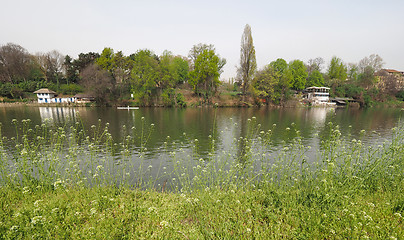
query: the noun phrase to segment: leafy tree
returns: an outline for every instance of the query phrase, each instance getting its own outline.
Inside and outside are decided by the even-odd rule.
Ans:
[[[215,52],[214,48],[208,47],[204,47],[202,51],[197,55],[193,64],[193,69],[190,73],[190,77],[189,82],[194,89],[195,93],[199,93],[199,87],[203,88],[205,98],[209,101],[210,97],[215,91],[220,82],[219,79],[222,69],[226,62],[226,60],[219,57]],[[211,46],[210,44],[205,46]]]
[[[287,69],[288,71],[288,66],[287,62],[283,59],[282,58],[278,58],[276,61],[272,61],[270,64],[274,69],[277,72],[282,73],[280,74],[286,73]]]
[[[255,73],[257,66],[256,62],[255,49],[253,44],[253,40],[252,36],[251,27],[247,24],[244,29],[241,41],[240,60],[240,65],[237,70],[239,80],[241,83],[242,88],[243,96],[245,96],[248,88]]]
[[[175,65],[174,64],[174,57],[171,52],[166,50],[160,58],[160,70],[161,74],[160,81],[158,81],[158,85],[161,89],[166,88],[171,88],[175,86],[178,81],[179,76]]]
[[[149,50],[140,50],[133,54],[129,57],[131,61],[132,66],[131,75],[131,83],[132,91],[138,99],[142,101],[144,105],[145,103],[151,103],[153,93],[156,93],[157,86],[157,82],[160,76],[160,72],[159,65],[156,55]]]
[[[357,81],[358,77],[358,68],[357,64],[350,63],[349,65],[348,63],[347,72],[347,76],[348,78],[351,82],[352,83]]]
[[[177,57],[174,57],[173,63],[175,67],[178,77],[177,79],[177,83],[183,83],[187,81],[189,76],[189,65],[187,60],[180,56],[175,56]]]
[[[324,78],[322,74],[317,70],[313,70],[315,71],[312,71],[307,80],[306,87],[317,86],[315,87],[320,87],[324,86]]]
[[[361,86],[367,89],[368,88],[373,86],[376,81],[376,78],[374,74],[375,72],[373,68],[374,67],[368,66],[363,70],[363,73],[359,74],[358,79],[359,82]]]
[[[330,80],[345,81],[347,77],[347,68],[340,58],[333,56],[328,69],[328,76]]]
[[[115,55],[114,53],[113,62],[114,64],[113,75],[117,83],[123,83],[125,84],[129,82],[131,69],[130,66],[130,62],[126,56],[121,52],[123,51],[118,51]]]
[[[290,86],[291,88],[297,90],[303,90],[306,84],[306,80],[308,76],[306,69],[306,68],[303,62],[299,60],[294,60],[289,64],[289,68],[291,72],[292,77],[291,79]]]
[[[104,48],[100,56],[96,59],[96,62],[102,69],[106,70],[112,74],[115,66],[114,61],[114,55],[115,57],[114,50],[111,48]]]
[[[65,76],[67,84],[72,83],[77,83],[79,78],[78,74],[72,61],[74,60],[68,55],[66,55],[64,59],[63,68],[64,66]]]
[[[273,66],[274,65],[268,64],[264,69],[257,72],[253,80],[252,84],[254,96],[264,99],[272,101],[276,101],[280,97],[279,95],[280,93],[275,91],[276,87],[279,83],[281,73],[278,70],[277,72]]]
[[[80,74],[86,67],[94,63],[96,63],[96,60],[100,57],[99,53],[89,52],[87,53],[80,53],[77,59],[75,59],[72,63],[74,67],[75,71],[76,71]]]

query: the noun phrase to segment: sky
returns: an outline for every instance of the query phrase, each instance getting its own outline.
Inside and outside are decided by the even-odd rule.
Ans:
[[[0,46],[11,42],[20,45],[32,54],[56,50],[77,59],[78,53],[96,52],[101,53],[105,47],[109,47],[126,55],[130,55],[140,49],[149,49],[160,56],[164,50],[169,50],[175,55],[187,56],[192,46],[200,43],[213,44],[218,54],[228,61],[220,78],[226,81],[236,76],[236,68],[239,63],[241,37],[246,23],[251,26],[258,68],[261,68],[280,57],[289,62],[296,59],[306,62],[317,57],[322,57],[325,61],[323,72],[333,56],[339,57],[346,63],[357,63],[363,58],[375,53],[382,57],[385,63],[384,67],[404,71],[404,0],[285,0],[281,1],[237,0],[206,0],[202,1],[182,0],[37,0],[0,0]]]

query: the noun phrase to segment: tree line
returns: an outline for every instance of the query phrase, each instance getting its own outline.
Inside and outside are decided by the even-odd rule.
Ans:
[[[271,62],[261,69],[257,69],[251,27],[247,24],[244,29],[241,42],[240,61],[237,71],[237,82],[241,88],[244,96],[250,95],[254,97],[256,101],[261,100],[278,104],[284,104],[295,93],[308,87],[314,86],[321,87],[325,86],[331,88],[331,96],[355,98],[363,106],[367,106],[371,105],[373,101],[382,101],[391,99],[395,97],[404,101],[404,95],[402,90],[397,89],[396,85],[387,83],[382,89],[377,86],[377,78],[376,73],[383,68],[384,64],[383,60],[377,53],[364,58],[357,63],[352,63],[346,64],[339,57],[333,56],[329,64],[325,69],[325,60],[320,57],[308,60],[305,64],[302,60],[295,60],[288,62],[281,58]]]
[[[159,102],[166,106],[186,106],[184,95],[176,91],[186,84],[195,94],[209,104],[212,98],[216,94],[221,83],[220,76],[226,63],[226,59],[220,57],[213,45],[205,44],[194,45],[190,50],[188,56],[175,55],[171,52],[166,50],[159,56],[149,49],[141,49],[132,54],[125,56],[122,51],[115,51],[111,48],[104,48],[101,53],[90,52],[86,53],[80,53],[76,59],[63,55],[57,51],[45,53],[30,54],[22,47],[13,43],[9,43],[0,47],[0,96],[17,99],[26,97],[28,93],[45,87],[66,95],[84,92],[93,94],[99,104],[108,104],[115,101],[123,101],[133,98],[141,105],[153,105]],[[348,97],[356,98],[363,106],[371,104],[373,100],[382,101],[389,98],[404,95],[393,87],[377,88],[377,80],[375,73],[383,67],[384,63],[381,57],[375,54],[365,57],[357,63],[346,64],[339,58],[334,56],[326,67],[324,59],[320,57],[304,62],[300,60],[287,61],[280,58],[273,61],[258,70],[257,66],[251,28],[247,23],[244,29],[241,40],[240,57],[234,90],[240,92],[240,101],[254,101],[258,104],[266,103],[283,104],[287,101],[297,92],[307,87],[315,86],[319,87],[324,86],[331,87],[331,96]]]
[[[183,95],[174,90],[178,87],[186,83],[193,89],[194,93],[208,99],[215,93],[220,83],[219,78],[226,60],[218,55],[213,45],[203,44],[194,45],[190,51],[188,57],[177,55],[165,50],[161,56],[156,55],[153,51],[146,49],[139,50],[129,56],[125,56],[122,51],[115,52],[112,48],[104,48],[101,53],[92,52],[79,54],[77,59],[72,59],[69,55],[64,56],[55,50],[48,53],[29,54],[23,47],[16,44],[9,43],[0,47],[0,95],[9,98],[22,98],[40,88],[47,88],[65,94],[75,94],[81,92],[91,93],[99,104],[107,104],[114,101],[128,99],[131,95],[143,105],[150,105],[161,100],[165,106],[185,106],[185,100]]]

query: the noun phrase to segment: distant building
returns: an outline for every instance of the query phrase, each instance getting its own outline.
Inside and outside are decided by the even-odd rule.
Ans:
[[[383,69],[375,73],[375,75],[378,79],[377,83],[377,87],[381,90],[386,92],[390,92],[392,93],[400,91],[400,90],[404,90],[404,72],[391,69]]]
[[[62,97],[56,97],[58,94],[55,92],[46,88],[42,88],[34,92],[34,94],[37,94],[38,102],[39,103],[65,103],[74,102],[77,100],[73,97],[66,97],[60,98]]]
[[[329,92],[330,88],[326,87],[308,87],[310,88],[306,88],[303,92],[304,93],[304,97],[311,105],[324,106],[331,105],[335,105],[335,103],[331,103],[329,97]]]
[[[73,97],[75,98],[77,103],[86,103],[95,101],[95,97],[89,94],[77,94]]]

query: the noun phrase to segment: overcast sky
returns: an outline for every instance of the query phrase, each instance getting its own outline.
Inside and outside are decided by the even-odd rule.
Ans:
[[[374,53],[384,58],[385,67],[404,71],[404,0],[328,0],[279,0],[273,1],[243,0],[245,1],[231,0],[227,1],[213,0],[194,1],[190,0],[150,0],[146,1],[128,0],[0,0],[0,46],[10,42],[23,46],[31,53],[57,50],[63,54],[76,58],[79,53],[101,52],[105,46],[128,55],[140,49],[150,49],[160,56],[165,49],[172,51],[176,55],[187,55],[192,46],[199,43],[213,44],[218,54],[228,60],[221,78],[226,79],[235,76],[236,66],[239,61],[241,36],[246,23],[251,26],[259,69],[278,58],[283,58],[288,62],[295,59],[306,61],[312,58],[323,57],[327,65],[333,55],[339,57],[346,63],[356,63],[361,59]]]

